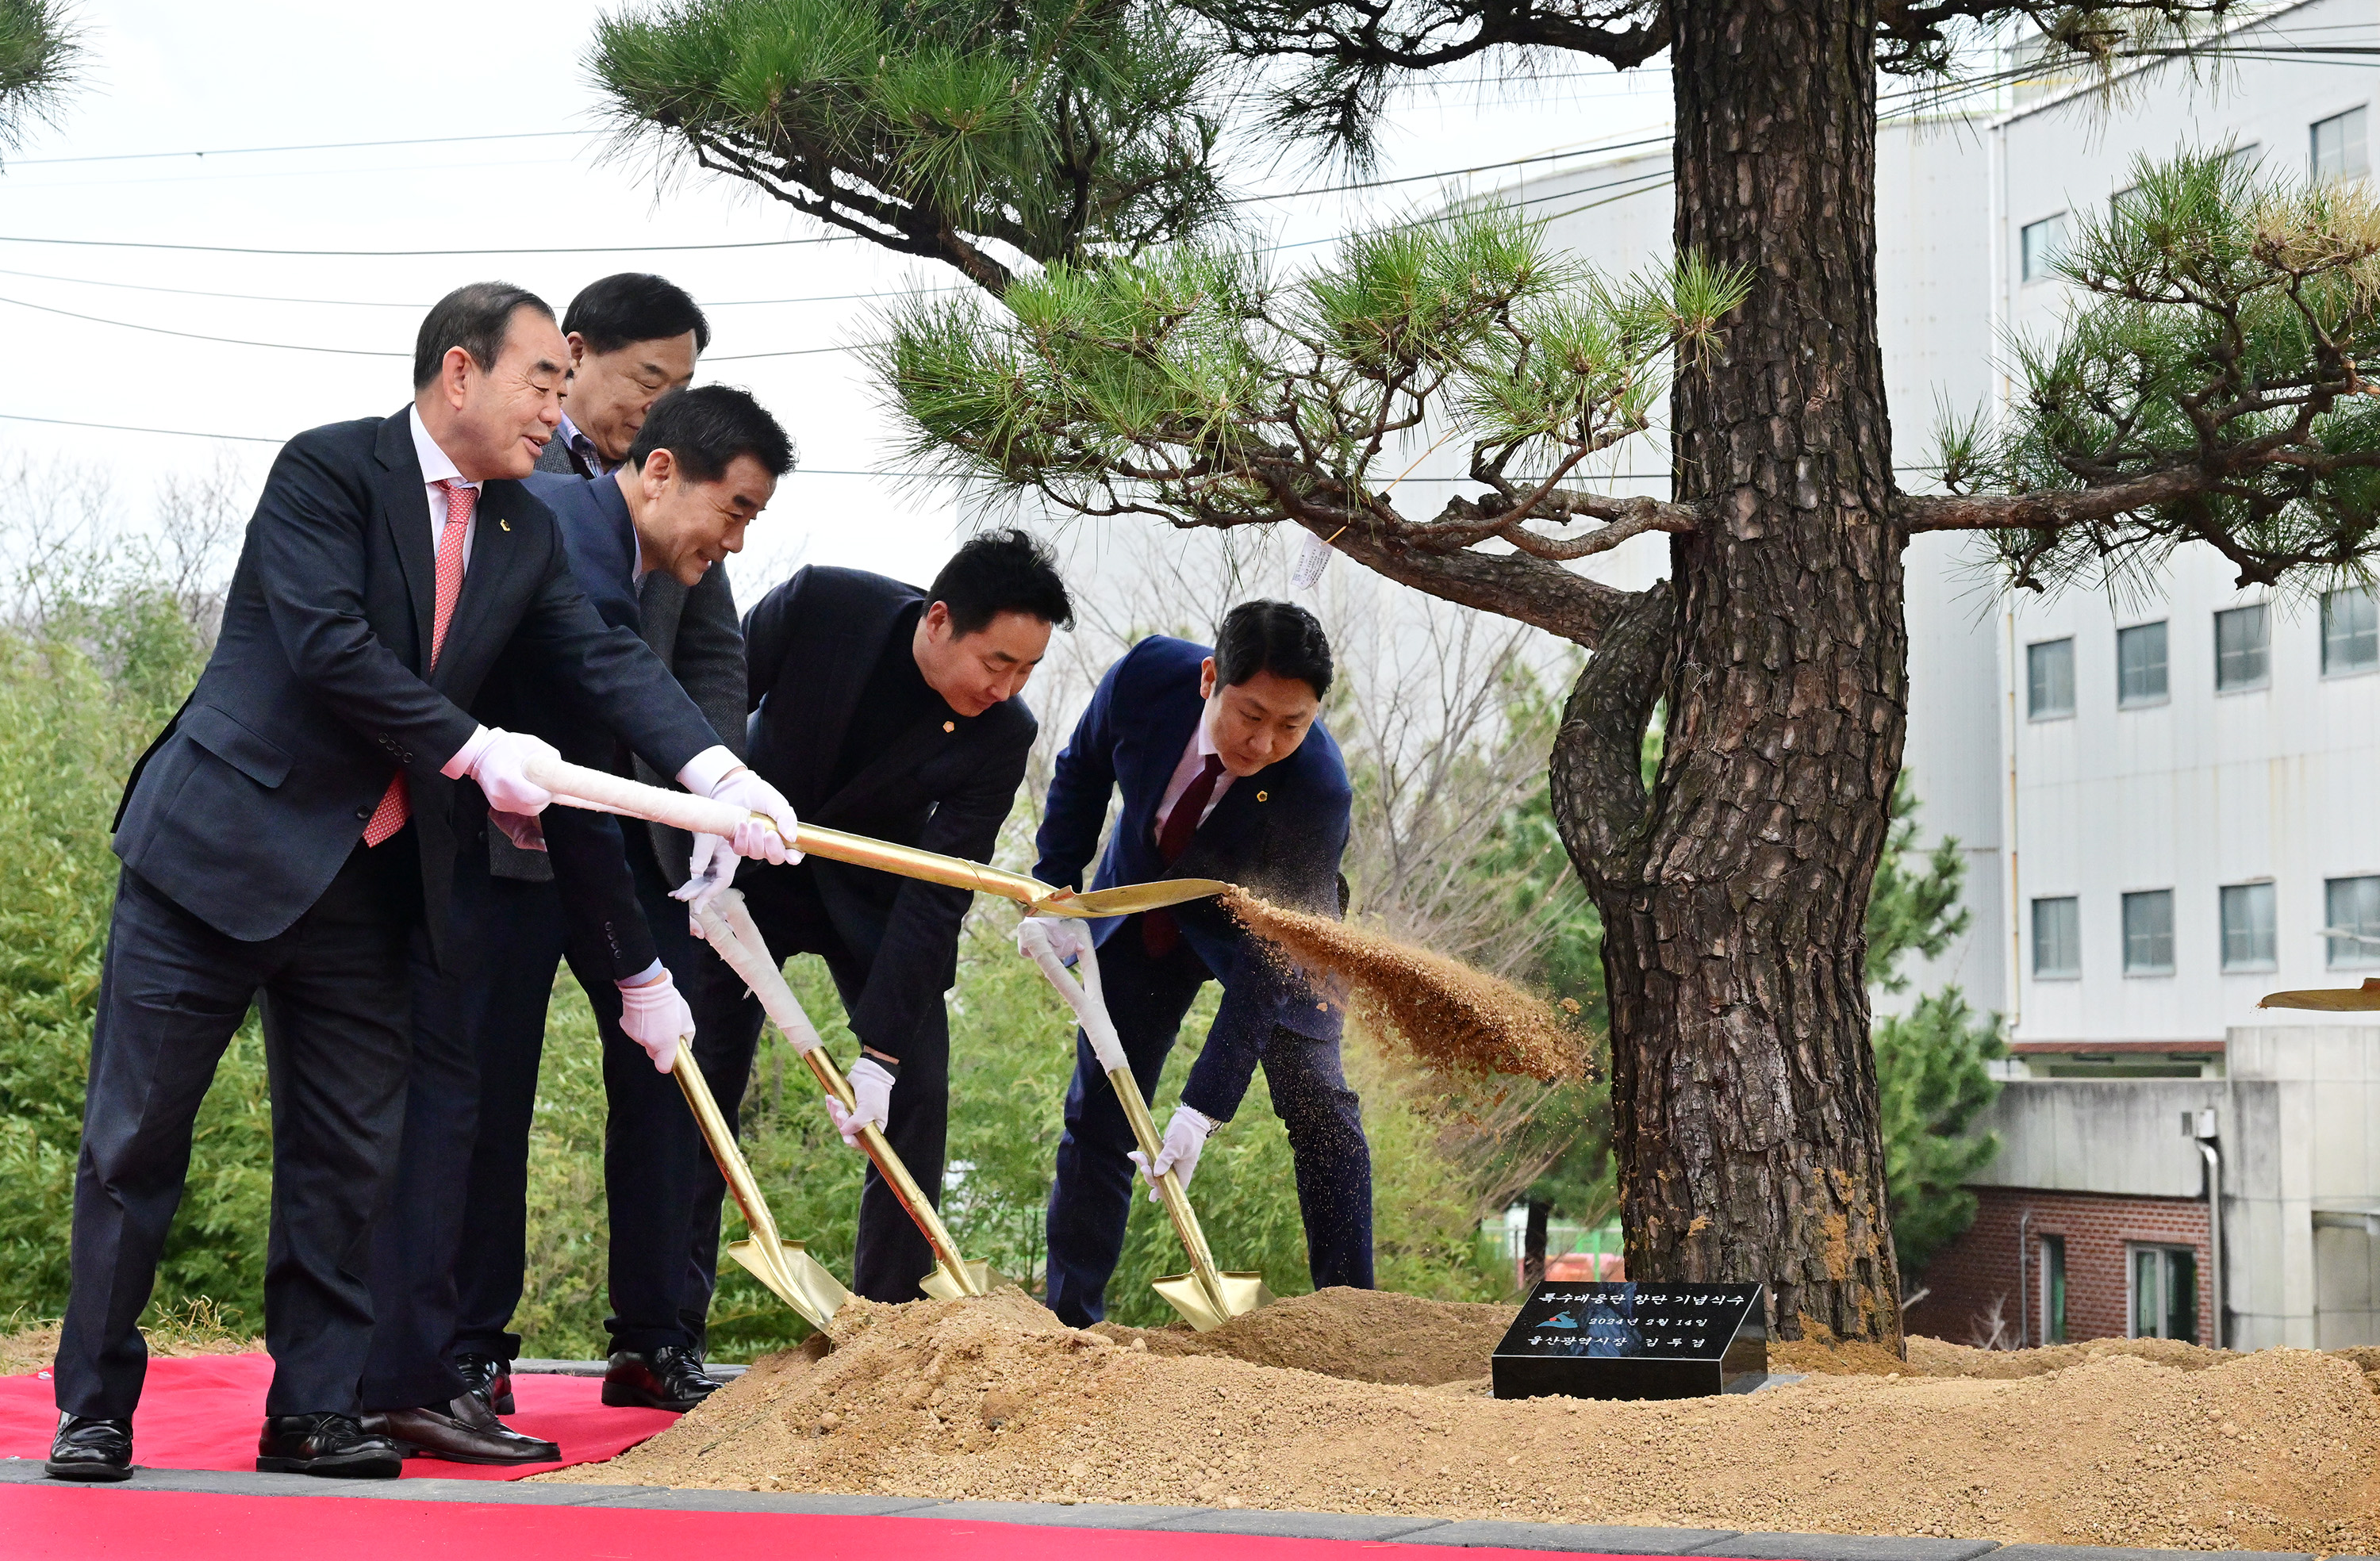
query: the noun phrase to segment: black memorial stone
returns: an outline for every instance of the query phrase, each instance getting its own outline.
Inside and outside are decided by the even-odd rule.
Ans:
[[[1764,1287],[1758,1284],[1692,1285],[1547,1281],[1537,1285],[1491,1358],[1493,1390],[1499,1399],[1556,1395],[1609,1399],[1658,1399],[1721,1394],[1741,1381],[1756,1382],[1767,1371]]]

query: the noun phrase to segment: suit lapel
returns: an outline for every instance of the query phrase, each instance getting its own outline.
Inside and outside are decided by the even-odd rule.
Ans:
[[[1254,801],[1269,770],[1246,778],[1235,778],[1216,805],[1212,813],[1197,827],[1182,856],[1166,869],[1167,877],[1230,877],[1232,870],[1223,859],[1227,847],[1237,844],[1262,824],[1259,810],[1267,805]]]
[[[961,740],[944,730],[944,721],[954,719],[946,711],[910,728],[873,760],[863,767],[817,811],[820,823],[826,826],[844,812],[845,802],[880,792],[892,778],[917,770],[939,744],[952,744]]]
[[[382,421],[374,452],[381,467],[372,479],[378,505],[406,581],[417,629],[416,672],[424,673],[432,635],[435,596],[435,561],[424,481],[412,442],[409,407]]]
[[[638,588],[640,628],[648,646],[666,663],[674,664],[674,647],[688,589],[669,574],[657,570],[647,575]]]
[[[808,748],[808,795],[820,796],[830,782],[860,696],[886,646],[890,631],[911,599],[905,596],[869,602],[866,612],[834,636],[852,642],[855,652],[845,676],[822,678],[812,685],[820,690],[820,707],[813,729],[820,738]]]

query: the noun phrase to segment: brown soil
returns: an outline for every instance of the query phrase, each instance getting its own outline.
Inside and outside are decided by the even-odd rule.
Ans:
[[[833,1325],[834,1349],[771,1356],[665,1434],[611,1462],[540,1477],[550,1480],[1006,1499],[1152,1503],[1888,1534],[1949,1534],[2016,1542],[2373,1553],[2380,1549],[2380,1410],[2356,1359],[2289,1349],[2239,1355],[2112,1342],[1999,1357],[1915,1340],[1902,1377],[1876,1373],[1857,1346],[1793,1363],[1852,1365],[1752,1395],[1655,1403],[1490,1399],[1470,1383],[1426,1388],[1377,1380],[1401,1368],[1362,1356],[1358,1336],[1378,1332],[1416,1375],[1441,1371],[1427,1328],[1488,1337],[1472,1309],[1326,1292],[1265,1330],[1240,1324],[1252,1352],[1302,1338],[1305,1361],[1368,1374],[1362,1382],[1210,1353],[1173,1353],[1174,1336],[1072,1330],[1013,1289],[987,1301],[850,1306]]]
[[[261,1351],[263,1341],[225,1327],[219,1312],[209,1301],[201,1301],[142,1327],[150,1356],[157,1358]],[[48,1370],[55,1361],[61,1328],[56,1320],[24,1324],[0,1336],[0,1375],[19,1375]]]
[[[1205,1335],[1180,1328],[1143,1330],[1102,1323],[1094,1330],[1122,1345],[1138,1344],[1160,1356],[1221,1355],[1260,1365],[1304,1371],[1348,1380],[1429,1386],[1480,1379],[1488,1373],[1489,1354],[1513,1322],[1512,1307],[1432,1301],[1383,1292],[1335,1288],[1260,1308]]]
[[[1512,1073],[1546,1081],[1583,1075],[1586,1066],[1585,1036],[1560,1018],[1551,1005],[1518,986],[1438,954],[1368,932],[1342,922],[1283,909],[1234,888],[1220,896],[1226,909],[1290,963],[1348,986],[1356,1016],[1375,1032],[1393,1035],[1423,1065],[1461,1078]]]

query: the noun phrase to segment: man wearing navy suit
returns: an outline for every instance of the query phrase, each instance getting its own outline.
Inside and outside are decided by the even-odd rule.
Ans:
[[[1333,917],[1343,912],[1339,867],[1348,837],[1351,791],[1341,752],[1318,716],[1333,674],[1329,644],[1318,621],[1294,604],[1259,599],[1232,609],[1212,648],[1161,635],[1142,640],[1105,675],[1056,765],[1038,839],[1037,878],[1080,891],[1115,792],[1123,804],[1093,889],[1179,877],[1228,879],[1284,906]],[[1358,1102],[1341,1068],[1339,1006],[1277,963],[1212,901],[1094,923],[1041,917],[1061,956],[1095,941],[1106,1000],[1144,1097],[1153,1098],[1168,1055],[1196,991],[1211,978],[1224,988],[1220,1007],[1148,1177],[1173,1170],[1187,1185],[1208,1136],[1234,1115],[1259,1064],[1290,1140],[1314,1286],[1372,1287],[1371,1174]],[[1104,1289],[1122,1253],[1137,1150],[1111,1083],[1080,1035],[1048,1216],[1048,1305],[1065,1323],[1084,1327],[1104,1317]]]
[[[609,1109],[605,1148],[615,1349],[603,1391],[607,1402],[686,1410],[711,1388],[677,1309],[688,1275],[681,1229],[702,1145],[668,1070],[679,1037],[691,1032],[697,945],[671,889],[686,877],[687,845],[676,844],[671,866],[650,825],[566,808],[531,821],[497,814],[467,839],[455,872],[453,937],[468,955],[417,1003],[415,1048],[397,1194],[379,1228],[373,1272],[378,1325],[362,1396],[371,1420],[404,1449],[479,1464],[548,1461],[560,1456],[552,1445],[516,1434],[495,1418],[511,1410],[508,1366],[521,1341],[506,1330],[523,1288],[528,1138],[548,1004],[557,964],[566,957],[598,1016]],[[735,551],[792,461],[791,441],[747,392],[716,385],[662,396],[615,473],[594,480],[534,474],[526,485],[552,509],[576,578],[605,623],[640,635],[691,696],[718,681],[716,663],[732,662],[732,704],[707,720],[741,730],[742,643],[728,598],[726,638],[685,628],[691,599],[727,597],[722,560]],[[627,774],[631,756],[597,714],[552,697],[524,665],[499,669],[479,708],[482,718],[548,740],[572,763]],[[710,839],[704,856],[733,862]]]
[[[187,1174],[195,1117],[224,1047],[261,996],[274,1119],[274,1186],[265,1286],[267,1343],[276,1363],[257,1462],[265,1470],[389,1479],[400,1470],[395,1446],[359,1425],[359,1387],[374,1323],[368,1272],[371,1222],[390,1193],[404,1118],[413,972],[446,957],[456,782],[468,778],[494,808],[534,816],[552,799],[528,773],[548,745],[466,713],[500,659],[523,659],[557,696],[579,699],[688,789],[764,813],[777,827],[738,829],[737,849],[779,857],[796,821],[780,795],[739,765],[644,644],[598,619],[573,580],[551,513],[520,486],[557,424],[566,354],[549,307],[521,288],[485,283],[455,290],[429,312],[416,342],[413,404],[395,414],[300,433],[281,450],[249,527],[214,649],[188,702],[133,769],[113,841],[124,864],[103,962],[76,1185],[70,1292],[54,1379],[61,1418],[46,1472],[68,1480],[128,1479],[146,1352],[138,1325]]]

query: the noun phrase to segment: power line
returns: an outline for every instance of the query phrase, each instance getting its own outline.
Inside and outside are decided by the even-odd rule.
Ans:
[[[92,155],[11,160],[9,167],[221,156],[463,143],[523,139],[583,138],[599,132],[551,130],[536,132],[492,133],[434,138],[411,138],[383,140]]]
[[[424,258],[432,257],[634,253],[743,249],[858,242],[858,236],[833,235],[817,237],[690,244],[658,244],[504,248],[465,248],[381,250],[301,249],[134,241],[92,240],[0,235],[0,243],[22,243],[91,248],[320,258]]]
[[[0,268],[0,275],[108,288],[164,294],[176,296],[317,306],[426,309],[431,306],[430,302],[302,297],[190,289],[102,280],[53,273],[40,273]],[[888,296],[880,292],[776,298],[704,301],[705,310],[725,308],[872,300]],[[906,289],[901,296],[971,290],[971,284]]]
[[[178,437],[188,437],[278,444],[286,442],[280,439],[267,437],[115,424],[16,414],[0,413],[0,420]]]
[[[281,343],[224,337],[107,319],[0,296],[0,305],[6,305],[103,325],[217,344],[383,358],[411,358],[411,353]]]

